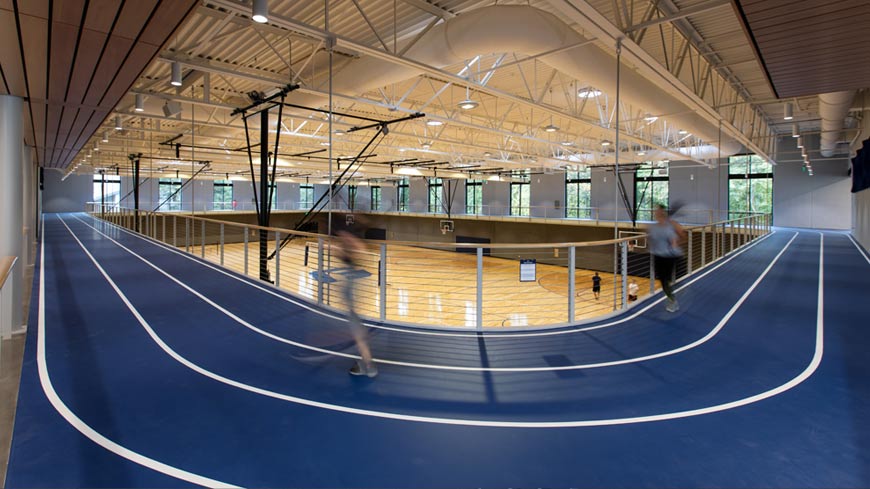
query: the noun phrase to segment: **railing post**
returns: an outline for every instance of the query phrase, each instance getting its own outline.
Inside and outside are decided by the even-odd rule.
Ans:
[[[691,274],[693,271],[693,234],[692,230],[687,230],[687,249],[688,247],[687,254],[687,273]]]
[[[184,218],[185,224],[185,251],[189,253],[190,251],[190,220],[186,217]]]
[[[649,291],[651,295],[655,293],[655,266],[654,255],[651,253],[649,253]]]
[[[224,248],[224,244],[225,240],[224,235],[224,223],[220,223],[220,234],[219,238],[220,248],[220,265],[223,266],[224,264],[224,254],[225,256]]]
[[[387,296],[387,252],[386,243],[380,243],[380,250],[379,273],[379,282],[380,308],[379,306],[380,318],[382,321],[386,320],[386,316],[387,308],[386,304]]]
[[[173,229],[173,242],[172,240],[173,247],[177,247],[177,216],[173,215],[172,227]]]
[[[476,326],[478,330],[482,330],[483,322],[483,249],[478,246],[477,251],[476,275],[477,279],[476,308]]]
[[[702,267],[706,265],[706,229],[702,227],[701,235],[702,239],[701,248],[701,265]]]
[[[248,242],[249,230],[247,226],[244,226],[243,229],[244,237],[243,241],[244,245],[244,275],[248,275],[249,268],[248,261],[249,254],[248,247]]]
[[[568,322],[573,322],[575,319],[576,295],[575,282],[575,262],[576,264],[575,256],[576,250],[575,246],[570,246],[568,252],[568,300],[569,298],[568,307]]]
[[[627,280],[628,272],[628,262],[627,241],[621,241],[620,246],[622,255],[621,266],[621,279],[622,291],[621,308],[627,308],[627,304],[626,297],[627,299],[628,278]]]
[[[734,249],[734,233],[735,235],[734,222],[732,221],[730,222],[729,223],[729,235],[730,241],[729,252],[732,252]]]
[[[276,230],[275,233],[275,283],[276,287],[280,287],[280,232]]]
[[[166,243],[167,242],[166,237],[166,215],[161,213],[162,238],[162,242]]]
[[[318,238],[318,264],[317,294],[317,298],[318,304],[323,304],[323,274],[324,270],[323,263],[323,253],[324,245],[323,238]]]
[[[201,226],[201,257],[203,258],[205,257],[206,241],[206,221],[203,220]]]
[[[713,236],[712,243],[712,260],[710,261],[714,261],[718,258],[719,238],[718,229],[718,225],[714,224],[712,227]]]

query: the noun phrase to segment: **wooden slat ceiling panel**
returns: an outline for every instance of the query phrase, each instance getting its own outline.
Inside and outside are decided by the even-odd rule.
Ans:
[[[870,22],[870,1],[860,0],[737,0],[748,30],[752,36],[771,82],[779,97],[803,96],[836,91],[867,88],[870,84],[870,36],[864,35]]]
[[[9,93],[22,97],[30,97],[25,116],[25,139],[28,144],[36,143],[39,163],[48,167],[66,167],[129,89],[160,48],[196,5],[199,0],[66,0],[50,2],[46,0],[0,0],[0,61],[6,83],[0,86],[0,93]]]
[[[52,27],[52,44],[51,48],[52,58],[52,69],[49,77],[48,106],[48,119],[46,139],[46,157],[40,161],[52,162],[55,158],[55,147],[61,120],[65,109],[60,104],[65,100],[70,77],[69,73],[73,61],[79,29],[77,25],[56,21],[58,8],[56,6]],[[82,17],[79,12],[78,17]]]
[[[27,79],[30,97],[44,99],[47,94],[47,87],[48,65],[44,61],[48,53],[48,23],[46,18],[27,15],[21,15],[20,19],[22,34],[23,50],[27,72]],[[36,147],[38,161],[44,161],[46,106],[42,104],[32,104],[30,108],[32,115],[32,137],[24,140]],[[40,2],[35,2],[30,6],[39,7]],[[44,13],[43,9],[37,7],[36,12]]]
[[[21,60],[15,15],[13,11],[4,9],[0,11],[0,65],[2,65],[4,75],[6,82],[9,86],[9,92],[13,94],[26,94],[26,90],[23,67]]]

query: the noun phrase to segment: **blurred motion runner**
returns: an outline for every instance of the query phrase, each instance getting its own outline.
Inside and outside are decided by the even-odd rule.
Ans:
[[[676,260],[683,255],[680,243],[684,236],[684,231],[678,223],[670,218],[666,209],[660,204],[655,206],[655,215],[656,223],[651,226],[649,230],[650,251],[654,256],[654,266],[656,274],[668,299],[667,312],[674,312],[680,309],[672,288],[672,283]]]
[[[348,312],[348,323],[361,358],[348,372],[352,375],[374,377],[378,374],[377,368],[373,361],[368,341],[368,332],[356,311],[354,295],[356,281],[364,272],[359,263],[360,253],[366,249],[362,240],[349,231],[341,230],[336,233],[338,239],[336,243],[339,257],[348,268],[343,274],[345,279],[342,291]]]

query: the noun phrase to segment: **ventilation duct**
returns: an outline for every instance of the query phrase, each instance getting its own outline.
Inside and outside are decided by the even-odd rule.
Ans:
[[[616,93],[616,60],[614,56],[590,42],[554,15],[530,6],[509,5],[483,7],[455,17],[432,28],[404,56],[430,66],[441,68],[459,63],[485,53],[513,52],[533,55],[563,49],[557,53],[541,57],[540,61],[577,79],[581,86],[593,87],[612,95]],[[717,145],[719,136],[719,128],[694,112],[690,107],[629,68],[624,66],[620,78],[622,100],[645,112],[662,115],[671,126],[688,130],[708,144],[698,149],[708,158],[715,157],[720,151],[710,151],[708,145]],[[374,57],[365,57],[349,63],[333,77],[333,90],[340,93],[361,93],[421,75],[417,69]],[[741,145],[732,139],[722,139],[721,156],[733,155],[741,149]],[[311,97],[301,103],[318,105],[324,103],[321,97]]]
[[[844,91],[840,92],[835,92],[819,95],[819,113],[821,120],[820,152],[823,157],[832,157],[835,153],[844,125],[845,118],[850,108],[855,95],[855,91]]]

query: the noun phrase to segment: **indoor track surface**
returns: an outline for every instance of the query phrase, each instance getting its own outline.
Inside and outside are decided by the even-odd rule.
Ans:
[[[46,215],[37,267],[7,487],[380,487],[870,487],[870,338],[867,293],[870,288],[870,261],[846,234],[780,229],[681,281],[679,313],[667,314],[660,293],[607,320],[556,329],[477,333],[473,330],[418,329],[371,323],[371,343],[381,374],[373,379],[349,376],[357,352],[342,317],[278,290],[82,214]]]

